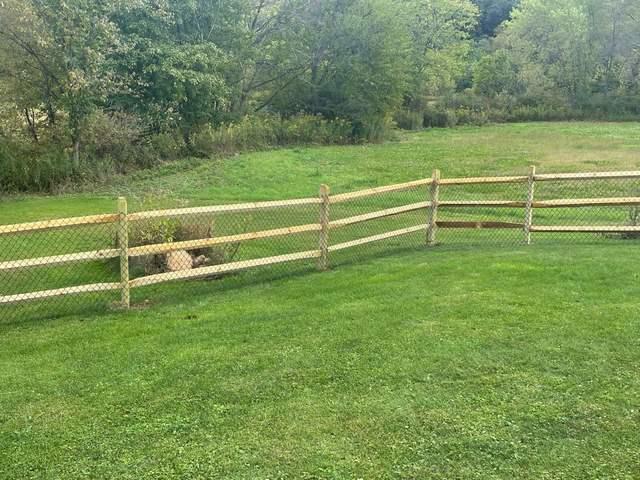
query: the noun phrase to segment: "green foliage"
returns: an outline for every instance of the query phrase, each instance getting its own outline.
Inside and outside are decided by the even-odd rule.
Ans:
[[[396,124],[400,129],[407,130],[419,130],[423,128],[424,124],[424,113],[415,111],[408,109],[401,109],[396,112],[394,116],[394,120]]]
[[[449,93],[454,90],[457,80],[463,75],[471,44],[470,37],[476,23],[478,9],[468,0],[413,0],[405,4],[407,20],[407,27],[411,33],[412,43],[412,51],[411,82],[405,94],[405,106],[418,112],[428,102],[428,98]]]
[[[50,189],[132,171],[184,156],[226,153],[299,143],[339,143],[384,140],[395,124],[408,129],[520,119],[601,118],[632,119],[640,117],[640,3],[621,0],[347,0],[160,0],[99,2],[95,0],[5,0],[0,3],[0,131],[4,144],[1,156],[3,190]]]
[[[301,111],[330,118],[342,118],[353,122],[355,134],[366,139],[377,139],[386,121],[386,117],[401,104],[408,77],[409,53],[409,39],[401,17],[395,15],[393,4],[380,0],[358,0],[350,2],[334,0],[326,2],[300,2],[300,10],[295,17],[304,33],[296,38],[300,52],[297,61],[304,68],[303,72],[292,80],[290,85],[273,92],[274,109],[291,114]]]
[[[239,121],[214,128],[209,126],[195,134],[193,140],[193,149],[198,155],[207,156],[214,154],[228,154],[245,151],[262,150],[294,144],[344,144],[356,141],[351,123],[342,119],[327,120],[321,116],[301,115],[286,119],[275,115],[244,116]]]
[[[132,247],[210,238],[215,235],[215,222],[213,218],[199,218],[197,222],[192,222],[184,220],[169,219],[157,220],[148,220],[131,224],[129,234],[129,243]],[[191,249],[187,252],[194,262],[199,262],[197,266],[204,266],[225,263],[233,260],[239,246],[237,243],[228,245]],[[168,254],[153,254],[151,255],[144,255],[131,259],[132,266],[131,275],[143,274],[155,274],[168,271]]]
[[[73,178],[76,172],[69,160],[68,153],[61,149],[56,149],[49,147],[31,146],[24,143],[15,143],[7,139],[0,138],[0,194],[15,191],[51,191]]]
[[[508,54],[504,51],[500,50],[493,54],[484,56],[475,66],[473,72],[473,82],[476,92],[480,95],[491,99],[501,94],[516,95],[520,93],[517,65],[512,60]]]
[[[540,104],[563,105],[578,111],[583,110],[597,112],[599,108],[592,108],[593,99],[603,95],[614,102],[617,98],[638,93],[638,54],[636,40],[640,34],[640,23],[634,19],[640,12],[638,2],[578,0],[559,2],[548,0],[523,0],[496,41],[503,64],[493,76],[501,76],[500,72],[517,72],[517,81],[524,91],[522,95],[529,99],[536,99]],[[504,69],[504,63],[511,63],[510,67]]]

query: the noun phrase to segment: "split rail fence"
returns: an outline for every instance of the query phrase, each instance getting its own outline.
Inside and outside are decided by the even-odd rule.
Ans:
[[[298,199],[159,210],[128,213],[126,198],[120,198],[115,213],[0,226],[0,237],[29,235],[35,232],[49,232],[82,226],[110,225],[113,229],[110,248],[29,258],[22,258],[19,248],[11,251],[20,258],[0,261],[0,288],[7,287],[16,272],[66,264],[111,260],[117,269],[119,280],[15,293],[0,292],[0,305],[4,305],[91,292],[120,291],[120,303],[125,309],[130,306],[130,289],[169,281],[214,276],[256,267],[314,258],[320,271],[330,267],[333,253],[365,244],[416,233],[423,235],[423,244],[434,245],[441,229],[520,230],[522,243],[531,244],[532,233],[590,233],[640,235],[640,225],[633,221],[626,224],[548,225],[535,222],[534,212],[539,209],[567,209],[605,206],[638,208],[640,200],[640,171],[554,174],[538,174],[532,166],[527,175],[465,178],[441,178],[439,170],[434,171],[432,177],[410,182],[332,195],[327,185],[321,185],[318,197]],[[157,242],[152,238],[142,244],[129,241],[139,222],[173,220],[195,215],[214,216],[251,212],[269,218],[265,213],[299,207],[313,208],[317,219],[313,222],[226,235],[214,235],[211,229],[197,237],[181,240],[167,237]],[[212,261],[203,254],[200,266],[194,253],[225,245],[237,245],[262,239],[293,236],[301,234],[314,235],[315,248],[236,261]],[[596,196],[584,198],[562,198],[536,199],[536,186],[543,182],[604,182],[628,180],[638,196]],[[330,242],[334,232],[346,227],[402,215],[410,212],[419,213],[422,220],[413,225],[335,243]],[[416,192],[424,198],[420,201],[337,218],[331,212],[341,204],[408,190]],[[499,185],[514,185],[519,193],[520,199],[446,199],[441,195],[444,190],[454,186]],[[478,220],[456,219],[441,220],[439,214],[444,209],[508,209],[521,211],[521,220],[487,219]],[[149,274],[132,279],[130,272],[131,262],[140,257],[175,263],[169,268],[165,265]],[[51,246],[56,240],[53,236],[49,241]],[[183,265],[174,265],[182,258]]]

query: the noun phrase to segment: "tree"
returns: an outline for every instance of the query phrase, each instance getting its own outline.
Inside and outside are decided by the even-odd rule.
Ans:
[[[264,94],[263,106],[288,115],[301,111],[333,118],[340,117],[353,121],[356,130],[366,131],[393,111],[401,102],[407,79],[409,60],[409,39],[401,21],[395,13],[394,5],[381,0],[333,0],[329,1],[313,0],[303,0],[290,5],[289,18],[292,22],[286,36],[282,38],[291,53],[286,66],[292,74],[272,83]]]
[[[629,2],[625,0],[567,0],[561,3],[550,0],[522,0],[505,26],[504,30],[496,39],[495,46],[506,51],[512,62],[518,66],[521,82],[526,86],[527,96],[541,98],[552,94],[572,109],[591,108],[596,102],[608,108],[613,104],[610,100],[599,100],[599,96],[610,97],[630,94],[637,91],[639,56],[637,41],[640,36],[638,25],[634,20],[640,7],[637,2]],[[624,110],[631,105],[620,105]]]
[[[127,90],[113,97],[113,107],[135,112],[146,120],[153,131],[157,132],[165,129],[178,128],[188,145],[193,131],[203,124],[220,122],[230,103],[230,89],[225,73],[231,71],[232,61],[228,45],[236,35],[240,8],[237,2],[220,2],[212,0],[174,1],[158,2],[150,0],[140,0],[134,4],[124,5],[112,16],[120,30],[123,41],[128,47],[126,53],[117,57],[115,63],[118,75],[127,81]]]
[[[406,93],[405,105],[419,111],[424,105],[427,97],[443,95],[455,89],[457,79],[463,76],[471,47],[471,35],[476,25],[478,10],[469,0],[413,0],[404,2],[407,27],[411,33],[412,43],[412,65],[410,89]]]
[[[498,45],[509,50],[513,61],[522,66],[528,63],[540,66],[542,78],[550,80],[570,106],[576,107],[587,99],[590,93],[590,83],[596,69],[596,53],[589,34],[589,18],[584,7],[584,0],[567,0],[563,2],[556,2],[552,0],[522,0],[520,6],[513,12],[512,19],[506,25],[505,31],[498,37]]]
[[[4,80],[5,94],[19,109],[31,112],[42,109],[46,112],[49,125],[55,124],[58,105],[61,96],[64,76],[61,53],[56,47],[51,33],[39,17],[32,4],[15,0],[8,0],[1,4],[0,27],[0,74]]]
[[[500,50],[494,53],[486,55],[480,59],[474,67],[473,74],[473,82],[476,92],[483,97],[490,99],[502,94],[512,95],[514,96],[522,93],[520,87],[518,79],[518,67],[504,50]]]
[[[35,109],[45,109],[50,125],[55,123],[58,109],[63,107],[68,115],[68,125],[73,147],[74,166],[78,167],[80,146],[84,121],[95,107],[104,102],[117,82],[107,65],[107,60],[119,47],[116,28],[109,19],[110,5],[88,0],[37,0],[19,1],[11,0],[3,4],[5,10],[0,25],[0,36],[6,39],[0,55],[8,60],[5,74],[15,79],[14,100],[26,109],[27,121],[33,131],[35,124]]]

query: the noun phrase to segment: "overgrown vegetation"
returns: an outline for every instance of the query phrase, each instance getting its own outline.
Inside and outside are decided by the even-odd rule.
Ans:
[[[299,143],[347,143],[383,140],[395,121],[400,127],[412,129],[509,121],[584,119],[631,119],[640,117],[640,3],[621,0],[348,0],[209,0],[185,1],[5,0],[0,5],[0,190],[52,190],[66,183],[103,178],[186,156],[204,156]]]
[[[131,273],[135,276],[142,274],[148,275],[187,268],[216,265],[232,261],[240,245],[231,243],[220,246],[198,248],[167,253],[145,255],[133,258]],[[200,217],[197,222],[192,222],[176,219],[150,220],[134,223],[129,234],[129,246],[134,247],[210,238],[214,237],[216,232],[215,218],[208,219]]]
[[[88,123],[84,136],[86,143],[84,155],[76,166],[70,159],[71,153],[60,144],[37,144],[11,139],[0,145],[0,191],[56,191],[72,182],[84,181],[101,182],[115,175],[127,174],[139,168],[149,168],[163,162],[179,160],[185,154],[202,157],[213,155],[225,156],[241,152],[270,149],[293,144],[348,144],[356,142],[351,123],[340,119],[329,120],[317,115],[297,115],[289,118],[268,114],[241,117],[238,121],[218,126],[206,125],[191,136],[188,150],[183,140],[172,131],[147,135],[136,116],[95,112]],[[387,130],[381,129],[380,138],[389,134]]]

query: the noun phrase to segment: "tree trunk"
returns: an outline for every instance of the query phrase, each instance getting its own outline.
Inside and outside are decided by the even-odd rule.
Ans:
[[[35,122],[35,112],[32,110],[30,115],[29,109],[25,107],[24,111],[29,131],[35,143],[39,143]]]
[[[74,139],[73,150],[73,164],[74,170],[79,170],[80,164],[80,156],[79,158],[80,150],[80,142],[79,138]]]
[[[49,126],[54,126],[56,122],[56,114],[55,109],[51,103],[47,101],[46,106],[47,119]]]

